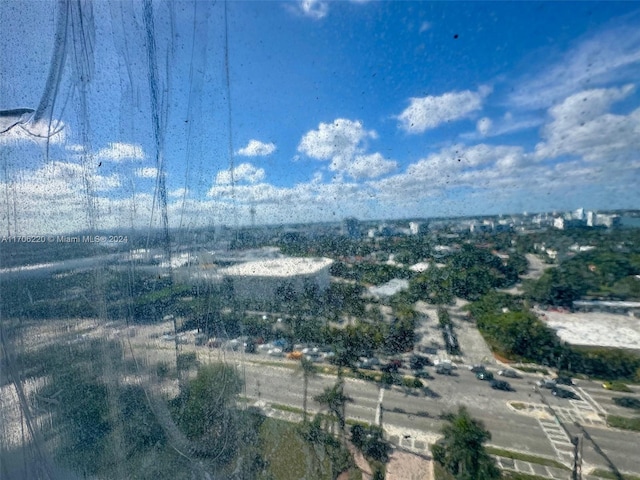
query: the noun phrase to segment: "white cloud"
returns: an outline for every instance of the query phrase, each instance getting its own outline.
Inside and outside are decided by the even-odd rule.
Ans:
[[[301,0],[299,4],[300,12],[305,16],[315,19],[322,19],[327,15],[328,11],[328,6],[327,2],[319,0]]]
[[[135,174],[137,177],[151,179],[155,179],[157,176],[158,172],[157,168],[153,167],[145,167],[137,169],[136,168]]]
[[[34,170],[20,170],[0,183],[0,189],[8,193],[7,198],[0,199],[0,212],[5,212],[13,231],[22,234],[45,234],[51,232],[71,231],[87,228],[87,212],[93,218],[98,212],[94,210],[98,204],[98,193],[109,192],[121,185],[119,174],[113,174],[108,176],[98,175],[96,168],[84,167],[77,163],[57,161],[51,161]]]
[[[483,99],[490,93],[491,89],[487,87],[481,87],[476,93],[469,90],[458,92],[449,92],[439,96],[414,97],[410,99],[410,105],[397,117],[401,128],[409,133],[422,133],[427,130],[435,128],[443,123],[460,119],[482,108]]]
[[[332,160],[328,168],[332,171],[349,174],[354,179],[372,178],[389,173],[397,167],[397,162],[385,159],[380,153],[366,154],[367,139],[377,139],[377,133],[373,130],[366,130],[360,121],[354,121],[346,119],[337,119],[331,123],[320,123],[318,129],[307,132],[303,137],[298,147],[298,151],[312,158],[319,160]]]
[[[526,116],[515,119],[511,112],[507,112],[500,118],[493,120],[487,117],[481,118],[476,124],[476,130],[471,132],[467,132],[460,135],[461,139],[473,141],[483,140],[490,137],[495,137],[524,130],[530,129],[538,127],[544,123],[544,119],[530,116]]]
[[[96,156],[101,159],[117,162],[121,162],[129,160],[141,160],[145,158],[145,156],[141,146],[132,144],[118,142],[108,143],[108,147],[101,149]]]
[[[84,152],[84,146],[79,144],[70,144],[65,146],[66,150],[70,152],[80,154]]]
[[[397,168],[397,162],[385,159],[380,153],[375,153],[368,155],[357,155],[350,164],[346,167],[345,171],[354,179],[367,179],[376,178],[391,172]]]
[[[189,190],[185,188],[179,188],[168,192],[169,197],[174,198],[181,198],[189,193]]]
[[[640,77],[640,31],[637,27],[638,13],[629,18],[626,25],[618,24],[582,38],[577,44],[551,63],[549,61],[550,52],[543,52],[544,56],[541,60],[544,64],[544,68],[537,68],[535,74],[520,80],[519,85],[509,97],[510,104],[522,108],[546,108],[574,93],[595,86],[600,86],[634,80]]]
[[[430,22],[426,21],[425,21],[423,22],[422,22],[419,28],[419,33],[422,33],[431,29],[432,25]]]
[[[253,139],[249,141],[246,147],[239,149],[236,153],[243,156],[266,156],[272,154],[276,149],[276,145],[273,143],[266,143]]]
[[[487,117],[482,117],[484,118],[479,119],[476,125],[476,128],[479,133],[483,136],[487,136],[487,135],[491,129],[492,125],[492,123],[491,119]]]
[[[254,185],[264,179],[265,175],[265,170],[261,168],[257,168],[249,163],[242,163],[233,169],[233,171],[229,169],[221,171],[217,174],[215,183],[218,185],[230,185],[231,183],[246,182]]]
[[[506,187],[521,175],[521,171],[529,165],[528,157],[521,147],[479,144],[473,146],[455,145],[445,148],[409,165],[404,172],[379,180],[369,182],[369,186],[378,193],[376,197],[410,204],[414,201],[440,195],[447,189],[465,187],[474,190]]]
[[[596,89],[586,90],[570,96],[549,110],[551,121],[543,128],[542,135],[543,141],[536,146],[536,154],[539,159],[555,158],[564,155],[578,156],[589,162],[609,163],[616,160],[629,160],[640,151],[640,108],[627,115],[619,115],[607,113],[612,104],[629,96],[635,90],[631,84],[620,88]]]
[[[298,151],[312,158],[320,160],[326,160],[338,157],[350,158],[363,147],[363,142],[368,138],[376,138],[377,134],[374,130],[369,131],[365,130],[361,122],[340,118],[331,123],[320,123],[318,129],[307,132],[303,137],[298,147]]]

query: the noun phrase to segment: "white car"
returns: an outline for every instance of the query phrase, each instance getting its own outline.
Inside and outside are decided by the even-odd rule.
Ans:
[[[273,348],[268,350],[267,354],[271,356],[278,357],[283,357],[284,355],[284,353],[282,349],[280,348]]]

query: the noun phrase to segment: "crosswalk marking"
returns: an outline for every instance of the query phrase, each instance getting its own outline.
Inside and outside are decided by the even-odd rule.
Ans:
[[[606,412],[593,398],[590,394],[589,394],[583,389],[579,387],[575,387],[580,393],[587,403],[589,403],[596,412],[597,413],[606,414]]]
[[[557,421],[538,419],[538,421],[543,431],[549,440],[558,458],[566,462],[570,460],[571,455],[572,445],[569,438],[563,428],[559,425]]]

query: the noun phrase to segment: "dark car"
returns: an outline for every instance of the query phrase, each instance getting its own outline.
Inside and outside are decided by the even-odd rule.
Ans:
[[[412,370],[419,370],[427,366],[433,365],[432,364],[431,360],[427,357],[419,355],[412,355],[409,361],[409,365]]]
[[[415,375],[416,378],[425,379],[429,380],[435,378],[427,372],[423,370],[423,371],[416,372]]]
[[[433,355],[437,355],[438,351],[438,348],[434,347],[419,346],[418,349],[421,353]]]
[[[451,365],[449,364],[439,364],[437,365],[436,366],[435,371],[437,374],[446,375],[453,375],[453,371]]]
[[[557,387],[552,390],[552,394],[555,396],[559,398],[565,398],[579,400],[579,398],[574,392],[564,389]]]
[[[499,380],[495,380],[491,381],[491,388],[498,390],[508,391],[512,391],[513,390],[509,383],[505,381]]]
[[[485,371],[485,366],[481,364],[477,364],[470,366],[469,369],[472,373],[477,373]]]
[[[520,378],[520,376],[515,370],[509,369],[504,369],[499,371],[498,370],[498,375],[499,375],[510,378]]]
[[[481,371],[476,374],[476,378],[480,380],[490,381],[494,379],[493,373],[486,371]]]
[[[575,384],[574,383],[571,377],[567,376],[559,376],[555,378],[555,380],[556,384],[563,385],[571,386]]]
[[[385,372],[386,373],[398,373],[400,367],[401,369],[402,365],[402,361],[397,359],[392,359],[386,364],[381,367],[381,371]]]

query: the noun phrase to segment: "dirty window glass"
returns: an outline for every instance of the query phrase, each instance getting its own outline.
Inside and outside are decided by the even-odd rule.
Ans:
[[[554,478],[640,476],[640,209],[640,8],[632,2],[535,2],[235,1],[7,0],[0,9],[0,479],[96,478],[239,479],[432,478],[515,478],[514,470]]]

